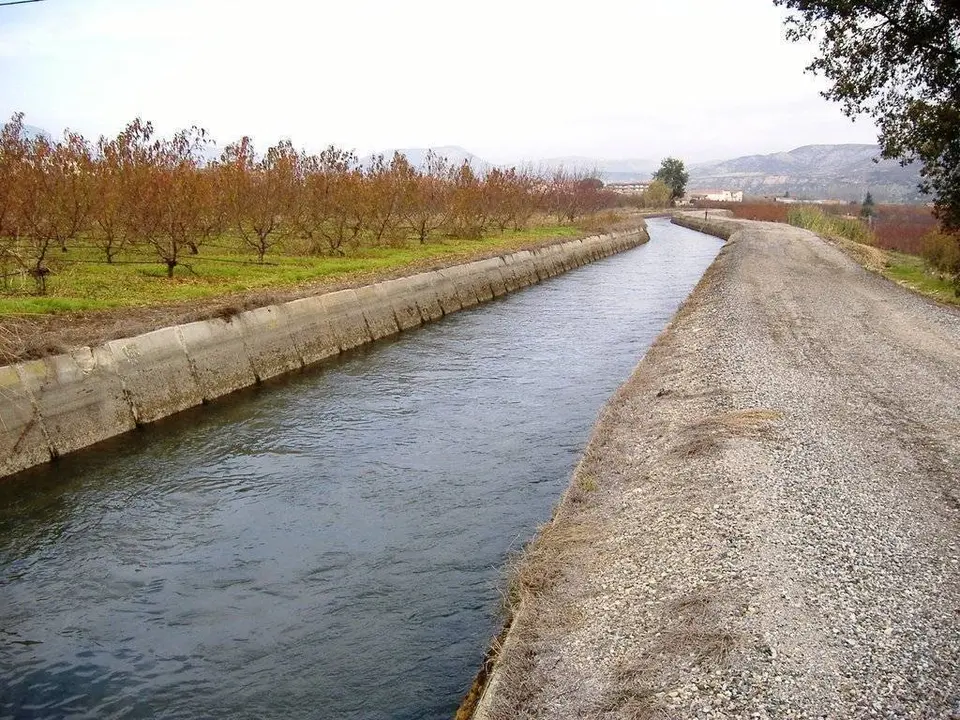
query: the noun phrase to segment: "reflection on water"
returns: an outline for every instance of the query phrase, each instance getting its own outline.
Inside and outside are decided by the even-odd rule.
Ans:
[[[651,222],[651,243],[282,381],[245,392],[0,484],[0,717],[448,718],[468,686],[497,624],[498,581],[506,553],[528,538],[559,498],[602,403],[623,380],[715,256],[721,242],[658,220]]]

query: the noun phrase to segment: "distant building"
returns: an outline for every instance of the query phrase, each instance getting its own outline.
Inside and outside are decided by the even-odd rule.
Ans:
[[[823,205],[837,205],[848,204],[848,201],[840,199],[803,199],[801,198],[776,196],[772,198],[774,202],[786,204],[798,204],[796,203]]]
[[[605,189],[623,195],[642,195],[650,186],[652,182],[634,182],[630,183],[610,183],[605,185]]]
[[[687,193],[689,202],[705,201],[718,202],[743,202],[744,195],[743,191],[715,190],[705,190]]]

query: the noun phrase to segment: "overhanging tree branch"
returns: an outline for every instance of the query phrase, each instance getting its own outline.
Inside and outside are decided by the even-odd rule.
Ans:
[[[831,82],[823,97],[840,102],[847,116],[868,115],[874,119],[880,131],[878,139],[883,156],[922,164],[920,190],[933,194],[937,214],[945,228],[960,231],[960,14],[954,1],[925,0],[774,0],[775,4],[793,11],[787,20],[787,39],[817,41],[820,53],[807,69]]]

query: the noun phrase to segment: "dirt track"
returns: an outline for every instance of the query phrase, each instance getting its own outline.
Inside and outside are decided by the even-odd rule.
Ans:
[[[554,523],[543,530],[520,570],[517,590],[523,601],[477,716],[493,718],[858,718],[877,717],[960,718],[960,313],[920,298],[862,269],[832,246],[805,231],[781,225],[744,223],[668,330],[606,409]]]

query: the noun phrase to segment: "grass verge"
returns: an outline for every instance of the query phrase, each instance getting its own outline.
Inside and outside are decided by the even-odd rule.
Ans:
[[[112,264],[106,264],[92,247],[76,247],[53,260],[54,273],[48,278],[48,293],[42,296],[32,294],[33,281],[28,277],[10,276],[0,291],[0,315],[36,315],[97,311],[128,307],[145,307],[206,299],[267,288],[289,288],[318,281],[337,281],[360,275],[398,270],[434,259],[448,262],[484,251],[508,251],[546,239],[569,239],[586,235],[578,226],[546,225],[520,231],[511,231],[479,240],[456,239],[399,247],[363,248],[343,257],[270,254],[262,265],[249,256],[237,253],[227,239],[209,247],[200,246],[200,254],[184,257],[173,278],[167,278],[165,268],[141,250],[124,253]]]
[[[802,207],[790,210],[787,221],[793,225],[807,229],[829,238],[854,259],[869,270],[885,277],[917,293],[946,304],[960,305],[960,297],[952,280],[937,272],[922,258],[916,255],[876,247],[874,235],[866,225],[857,218],[829,215],[817,208]]]
[[[918,256],[879,248],[843,237],[827,234],[828,238],[847,254],[867,269],[917,293],[948,305],[960,306],[960,298],[951,279],[932,271],[924,259]]]
[[[856,242],[867,244],[872,244],[873,237],[869,228],[857,218],[826,214],[820,208],[802,206],[789,210],[787,217],[787,222],[792,225],[807,229],[822,235],[838,236]]]
[[[931,271],[923,258],[913,255],[893,251],[889,251],[886,265],[883,271],[884,275],[894,281],[919,293],[933,298],[946,304],[960,305],[960,298],[957,294],[956,286],[950,279]]]

